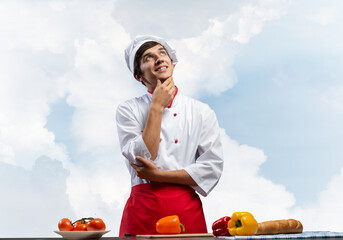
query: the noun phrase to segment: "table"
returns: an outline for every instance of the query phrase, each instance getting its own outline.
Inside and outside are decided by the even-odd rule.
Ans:
[[[166,237],[161,238],[159,237],[155,238],[137,237],[103,237],[99,240],[343,240],[343,232],[314,231],[312,232],[304,232],[300,234],[291,234],[269,235],[247,236],[227,237],[225,238],[209,236],[203,237],[172,237],[164,238]],[[0,240],[63,240],[63,237],[49,237],[17,238],[1,238],[0,236]]]
[[[155,239],[147,238],[146,238],[126,237],[103,237],[99,240],[222,240],[221,238],[209,237],[198,237],[180,238],[153,238]],[[43,238],[45,237],[39,238],[40,237],[34,238],[1,238],[0,236],[0,240],[63,240],[63,238],[61,237],[56,237]],[[343,240],[343,238],[315,238],[315,240]],[[279,240],[281,239],[276,239]]]

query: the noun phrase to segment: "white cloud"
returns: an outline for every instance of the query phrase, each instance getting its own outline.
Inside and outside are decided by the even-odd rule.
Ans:
[[[341,14],[341,10],[335,6],[331,6],[327,7],[323,7],[321,8],[315,12],[308,15],[307,18],[308,19],[323,26],[324,26],[335,23],[340,15]]]
[[[76,137],[81,152],[93,149],[102,146],[106,146],[110,148],[117,142],[115,124],[115,107],[125,96],[134,94],[139,92],[132,85],[137,83],[132,79],[127,80],[126,69],[122,58],[122,51],[112,47],[116,41],[122,45],[123,50],[125,46],[111,33],[106,40],[98,40],[85,39],[82,43],[78,41],[75,42],[75,48],[76,52],[74,69],[66,74],[63,79],[68,94],[67,103],[75,108],[75,113],[73,117],[73,132]],[[110,26],[105,32],[115,31],[114,26]],[[125,32],[123,36],[125,39]]]
[[[212,27],[204,32],[198,37],[186,39],[174,42],[177,52],[179,58],[179,62],[175,69],[175,83],[179,86],[182,91],[191,96],[198,96],[202,94],[218,94],[233,87],[237,80],[232,67],[235,51],[233,47],[224,43],[216,28],[216,22],[214,21]]]
[[[318,196],[318,200],[311,204],[307,206],[300,208],[296,208],[295,212],[299,215],[303,216],[303,225],[308,227],[308,230],[319,231],[331,231],[342,232],[343,228],[341,222],[341,217],[343,206],[343,192],[341,191],[343,182],[343,168],[341,168],[340,173],[332,178],[327,187],[324,191],[320,192]]]
[[[28,169],[32,166],[36,158],[42,155],[46,155],[52,158],[58,158],[62,161],[67,161],[67,156],[63,145],[54,143],[54,134],[48,131],[44,126],[46,123],[46,118],[50,112],[49,104],[56,100],[60,95],[58,81],[39,65],[46,66],[44,60],[51,59],[55,56],[42,53],[42,59],[38,58],[29,50],[13,50],[11,51],[3,51],[0,60],[0,64],[2,67],[0,71],[1,78],[0,85],[0,107],[1,111],[0,122],[0,145],[4,148],[0,151],[3,161],[24,167]]]
[[[260,1],[256,4],[248,4],[241,7],[240,11],[236,13],[229,16],[224,23],[226,25],[227,33],[228,33],[227,37],[232,40],[241,43],[247,43],[250,39],[252,37],[261,32],[265,22],[277,19],[287,12],[288,6],[290,2],[289,0],[283,1]]]
[[[342,189],[343,181],[343,167],[340,167],[339,172],[331,178],[324,190],[318,193],[317,198],[312,200],[314,201],[309,204],[301,207],[296,207],[294,210],[295,214],[303,217],[303,224],[308,230],[319,231],[330,231],[343,232],[343,228],[341,222],[341,216],[343,213],[343,193]],[[341,124],[339,120],[343,113],[343,87],[341,83],[336,83],[335,86],[330,84],[325,84],[325,86],[320,86],[312,92],[318,96],[318,107],[325,109],[329,112],[332,112],[337,118],[333,119],[333,122],[328,122],[325,124],[337,124],[335,128],[335,135],[339,136],[341,132]],[[339,156],[337,156],[333,153],[327,157],[329,158],[322,161],[328,161],[335,157],[340,162]],[[332,115],[325,112],[321,112],[321,114]],[[324,131],[327,131],[326,127]]]
[[[41,157],[35,161],[31,172],[23,168],[0,162],[0,181],[1,197],[0,212],[7,217],[0,218],[0,223],[3,227],[0,230],[0,236],[5,237],[52,235],[52,231],[57,229],[57,223],[64,213],[68,212],[71,218],[75,218],[66,191],[66,179],[70,173],[62,167],[61,161],[53,160],[47,157]]]
[[[274,219],[282,219],[294,217],[291,210],[295,203],[295,198],[292,193],[288,192],[284,186],[276,184],[265,178],[259,174],[259,168],[267,159],[262,150],[245,145],[241,145],[227,136],[224,130],[222,130],[222,135],[224,154],[225,158],[223,175],[215,189],[207,198],[203,198],[207,222],[211,223],[225,215],[231,216],[234,211],[246,211],[251,212],[258,221],[262,221]],[[209,231],[211,226],[208,225]]]
[[[176,83],[182,87],[180,88],[189,95],[194,96],[198,96],[202,94],[219,94],[233,87],[238,80],[232,67],[235,56],[239,50],[239,44],[245,44],[253,37],[261,32],[265,22],[277,19],[286,13],[288,5],[290,1],[260,1],[252,3],[242,4],[237,11],[227,16],[222,20],[218,18],[209,19],[209,27],[196,36],[172,41],[173,45],[175,44],[180,62],[175,69]]]

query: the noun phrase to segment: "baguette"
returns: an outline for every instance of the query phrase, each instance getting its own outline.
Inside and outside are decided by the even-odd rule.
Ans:
[[[301,222],[297,220],[293,219],[289,219],[287,220],[277,220],[269,221],[258,223],[258,229],[256,233],[256,235],[264,235],[279,234],[300,233],[303,231],[303,226]]]

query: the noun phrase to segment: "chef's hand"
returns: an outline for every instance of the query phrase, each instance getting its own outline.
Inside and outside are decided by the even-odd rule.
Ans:
[[[156,167],[156,165],[152,162],[143,158],[144,157],[138,156],[137,155],[136,160],[141,162],[144,166],[138,166],[132,163],[130,163],[137,175],[140,178],[155,182],[170,183],[189,185],[194,185],[192,186],[198,185],[184,169],[165,171],[163,171]]]
[[[140,156],[138,156],[137,155],[136,160],[142,163],[142,166],[139,166],[132,163],[130,163],[133,168],[135,171],[138,177],[142,178],[140,179],[145,179],[151,181],[158,181],[159,179],[159,177],[162,171],[152,162]]]
[[[169,105],[173,99],[176,89],[176,88],[173,81],[173,77],[171,76],[162,83],[160,80],[157,80],[157,84],[153,92],[152,99],[152,104],[154,104],[158,105],[161,109],[163,109]]]

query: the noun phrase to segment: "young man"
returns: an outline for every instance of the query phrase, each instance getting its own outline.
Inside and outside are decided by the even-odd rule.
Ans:
[[[135,79],[145,85],[148,92],[144,95],[124,102],[118,106],[116,117],[120,144],[128,168],[131,175],[131,194],[124,209],[121,223],[119,236],[156,233],[155,224],[160,218],[171,215],[178,215],[185,228],[187,233],[206,233],[207,229],[201,201],[196,192],[206,197],[219,181],[223,167],[222,149],[219,128],[215,114],[207,105],[196,100],[183,96],[174,84],[173,77],[173,71],[177,61],[174,49],[163,39],[153,36],[139,36],[125,49],[125,58],[129,69],[134,75]]]

